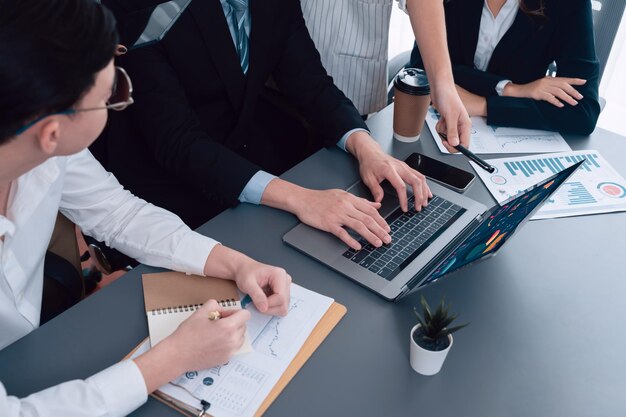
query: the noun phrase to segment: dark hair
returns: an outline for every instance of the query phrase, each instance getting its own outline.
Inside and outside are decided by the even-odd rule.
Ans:
[[[82,98],[94,84],[96,75],[112,60],[118,40],[115,20],[111,12],[94,0],[0,0],[0,145],[6,142],[24,125],[41,115],[64,111],[70,108]]]

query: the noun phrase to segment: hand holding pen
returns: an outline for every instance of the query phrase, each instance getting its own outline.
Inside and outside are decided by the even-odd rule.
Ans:
[[[483,169],[490,173],[495,172],[495,168],[481,158],[476,155],[464,146],[460,144],[453,147],[455,149],[464,155]],[[445,133],[438,132],[438,133],[442,140],[447,140],[447,137]]]
[[[242,298],[242,307],[249,303],[250,299],[258,311],[264,314],[278,316],[285,316],[288,311],[290,301],[291,277],[284,269],[258,263],[249,266],[238,269],[235,281],[240,291],[250,296]]]

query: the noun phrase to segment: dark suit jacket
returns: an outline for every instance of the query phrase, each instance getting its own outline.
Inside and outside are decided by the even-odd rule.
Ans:
[[[473,62],[477,44],[484,0],[451,0],[445,3],[445,9],[448,43],[455,81],[459,85],[471,92],[487,98],[488,124],[551,130],[566,133],[589,134],[594,130],[600,111],[598,100],[599,65],[595,55],[591,5],[590,0],[545,0],[545,19],[531,17],[520,10],[512,26],[498,44],[485,72],[475,69]],[[575,87],[584,97],[577,106],[571,106],[566,103],[564,108],[560,109],[544,101],[498,96],[494,88],[499,81],[508,79],[517,84],[525,84],[545,76],[547,68],[554,60],[557,65],[557,76],[587,79],[585,86]],[[415,47],[412,56],[412,65],[421,66],[421,56]],[[525,0],[532,11],[538,7],[539,0]]]
[[[205,211],[213,204],[232,206],[251,177],[261,168],[277,174],[290,166],[289,160],[306,146],[295,125],[262,96],[270,76],[287,99],[318,132],[317,146],[333,146],[349,129],[366,127],[358,112],[341,91],[336,88],[321,64],[320,57],[307,31],[298,0],[250,0],[251,23],[249,71],[244,74],[219,0],[194,0],[161,43],[131,51],[118,62],[128,70],[134,85],[135,104],[121,114],[115,114],[106,136],[105,162],[125,186],[138,195],[178,213],[187,221],[202,224],[185,217],[194,210]],[[117,16],[157,3],[161,0],[104,0]]]

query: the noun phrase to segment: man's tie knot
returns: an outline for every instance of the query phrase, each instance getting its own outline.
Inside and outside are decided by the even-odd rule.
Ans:
[[[238,16],[236,17],[240,18],[242,13],[246,13],[248,6],[248,1],[246,0],[227,0],[227,3],[231,6]]]

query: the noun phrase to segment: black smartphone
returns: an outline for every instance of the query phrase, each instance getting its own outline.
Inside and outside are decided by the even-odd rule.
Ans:
[[[418,171],[430,179],[447,187],[459,192],[464,192],[475,179],[475,174],[455,167],[424,155],[418,153],[414,153],[404,160],[410,167]]]
[[[136,11],[119,18],[117,26],[121,42],[124,45],[130,50],[149,45],[162,40],[191,2],[191,0],[170,0],[147,8]]]

